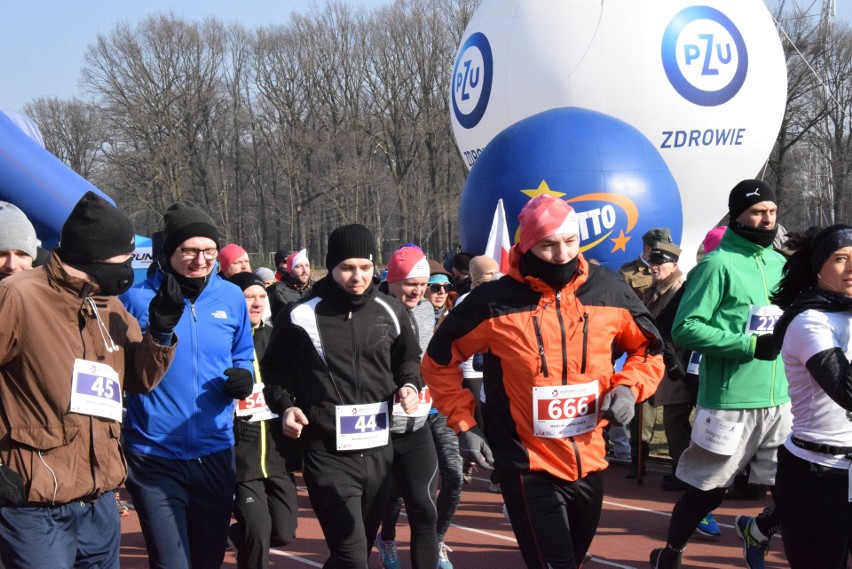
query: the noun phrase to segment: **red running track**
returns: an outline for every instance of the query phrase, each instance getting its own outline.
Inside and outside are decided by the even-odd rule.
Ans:
[[[606,472],[606,491],[601,522],[590,552],[594,559],[582,565],[584,569],[623,568],[649,568],[649,550],[664,543],[672,508],[681,493],[661,491],[662,467],[647,474],[643,486],[625,478],[625,467],[613,466]],[[502,514],[501,495],[488,492],[488,482],[483,476],[466,485],[453,525],[448,533],[446,542],[453,550],[450,557],[455,569],[520,569],[524,567],[509,524]],[[739,514],[756,515],[769,501],[765,499],[761,501],[727,501],[714,513],[724,532],[719,538],[693,537],[684,555],[683,568],[744,568],[741,544],[733,528],[734,516]],[[272,550],[270,567],[294,569],[320,568],[326,559],[326,549],[320,528],[313,515],[304,486],[299,479],[300,517],[296,540],[287,547]],[[149,567],[136,512],[131,511],[130,515],[121,519],[122,529],[121,566],[130,569]],[[775,536],[765,567],[772,569],[787,567],[780,538]],[[407,544],[408,536],[407,526],[403,515],[397,530],[403,567],[410,567]],[[228,551],[223,567],[234,568],[236,564],[233,552]],[[371,557],[371,567],[379,567],[375,551]]]

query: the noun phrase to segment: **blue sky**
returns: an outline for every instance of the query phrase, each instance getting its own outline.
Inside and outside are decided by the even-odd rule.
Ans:
[[[0,19],[0,81],[0,109],[18,109],[38,97],[59,97],[64,99],[82,95],[78,83],[86,47],[96,40],[98,34],[108,34],[117,22],[126,20],[132,23],[154,12],[171,11],[189,20],[200,20],[213,15],[226,22],[238,21],[250,28],[286,23],[292,11],[305,12],[312,6],[309,0],[4,0],[3,15]],[[839,19],[849,22],[852,18],[852,0],[836,0]],[[368,8],[388,4],[393,0],[346,0],[352,4]],[[765,0],[768,5],[774,5],[778,0]],[[795,0],[801,5],[811,4],[803,0]],[[318,5],[323,6],[326,0],[317,0]]]

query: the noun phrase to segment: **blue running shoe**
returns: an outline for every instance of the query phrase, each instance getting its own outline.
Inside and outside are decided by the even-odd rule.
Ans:
[[[696,532],[703,536],[712,537],[719,537],[722,532],[712,513],[708,513],[699,523],[696,529]]]
[[[765,569],[765,564],[764,560],[769,548],[769,540],[763,541],[757,540],[753,535],[752,531],[755,521],[754,517],[744,516],[737,516],[735,520],[736,533],[743,543],[744,558],[746,565],[749,569]]]
[[[376,537],[375,542],[378,551],[380,566],[384,569],[401,569],[401,564],[397,549],[397,541],[383,541],[381,538],[381,533],[379,532]]]

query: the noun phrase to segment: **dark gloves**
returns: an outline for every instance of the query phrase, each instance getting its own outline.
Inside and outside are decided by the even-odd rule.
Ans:
[[[185,302],[179,284],[171,273],[166,272],[159,288],[149,305],[149,316],[148,321],[151,331],[158,335],[171,335],[182,315],[185,307]]]
[[[481,430],[477,425],[470,429],[459,433],[458,438],[460,454],[465,462],[474,462],[480,467],[486,470],[493,470],[493,456]]]
[[[780,349],[775,345],[773,334],[765,334],[757,336],[756,344],[754,354],[755,359],[774,361],[780,353]]]
[[[602,416],[618,424],[627,425],[633,418],[635,411],[634,407],[636,402],[635,397],[631,389],[624,385],[618,385],[604,396],[601,406]]]
[[[679,381],[683,379],[686,373],[681,360],[678,356],[671,343],[667,342],[666,341],[663,353],[663,358],[666,369],[667,378],[672,381]]]
[[[227,377],[225,384],[225,391],[228,396],[234,399],[243,399],[252,393],[254,380],[251,372],[243,368],[234,367],[226,369],[224,373]]]
[[[18,473],[0,462],[0,507],[23,505],[26,500],[26,494],[22,478]]]

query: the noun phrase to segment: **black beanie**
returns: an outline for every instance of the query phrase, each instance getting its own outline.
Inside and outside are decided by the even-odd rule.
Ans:
[[[730,221],[735,221],[737,217],[754,205],[764,201],[770,201],[777,204],[777,199],[775,193],[769,185],[762,181],[751,179],[747,179],[740,182],[730,191],[728,204]]]
[[[259,286],[264,289],[266,288],[263,280],[252,272],[247,271],[245,272],[236,273],[227,279],[232,283],[240,287],[240,289],[244,291],[251,286]]]
[[[286,262],[287,257],[289,256],[292,251],[289,249],[281,248],[275,252],[274,257],[274,261],[276,268],[281,264]]]
[[[472,256],[468,253],[464,252],[459,252],[454,256],[453,261],[453,268],[454,268],[463,274],[468,275],[469,273],[469,267]]]
[[[76,264],[103,261],[112,257],[134,252],[135,246],[135,236],[133,223],[125,214],[93,191],[88,191],[76,204],[61,229],[59,256],[67,264]]]
[[[326,259],[326,267],[330,273],[341,261],[351,258],[359,258],[368,259],[375,263],[377,259],[376,244],[372,234],[368,228],[360,224],[352,224],[339,227],[329,235]]]
[[[163,253],[165,258],[169,259],[179,245],[189,238],[198,237],[206,237],[213,240],[218,248],[220,238],[219,233],[211,217],[196,205],[186,202],[177,202],[168,208],[164,215],[163,242]]]

